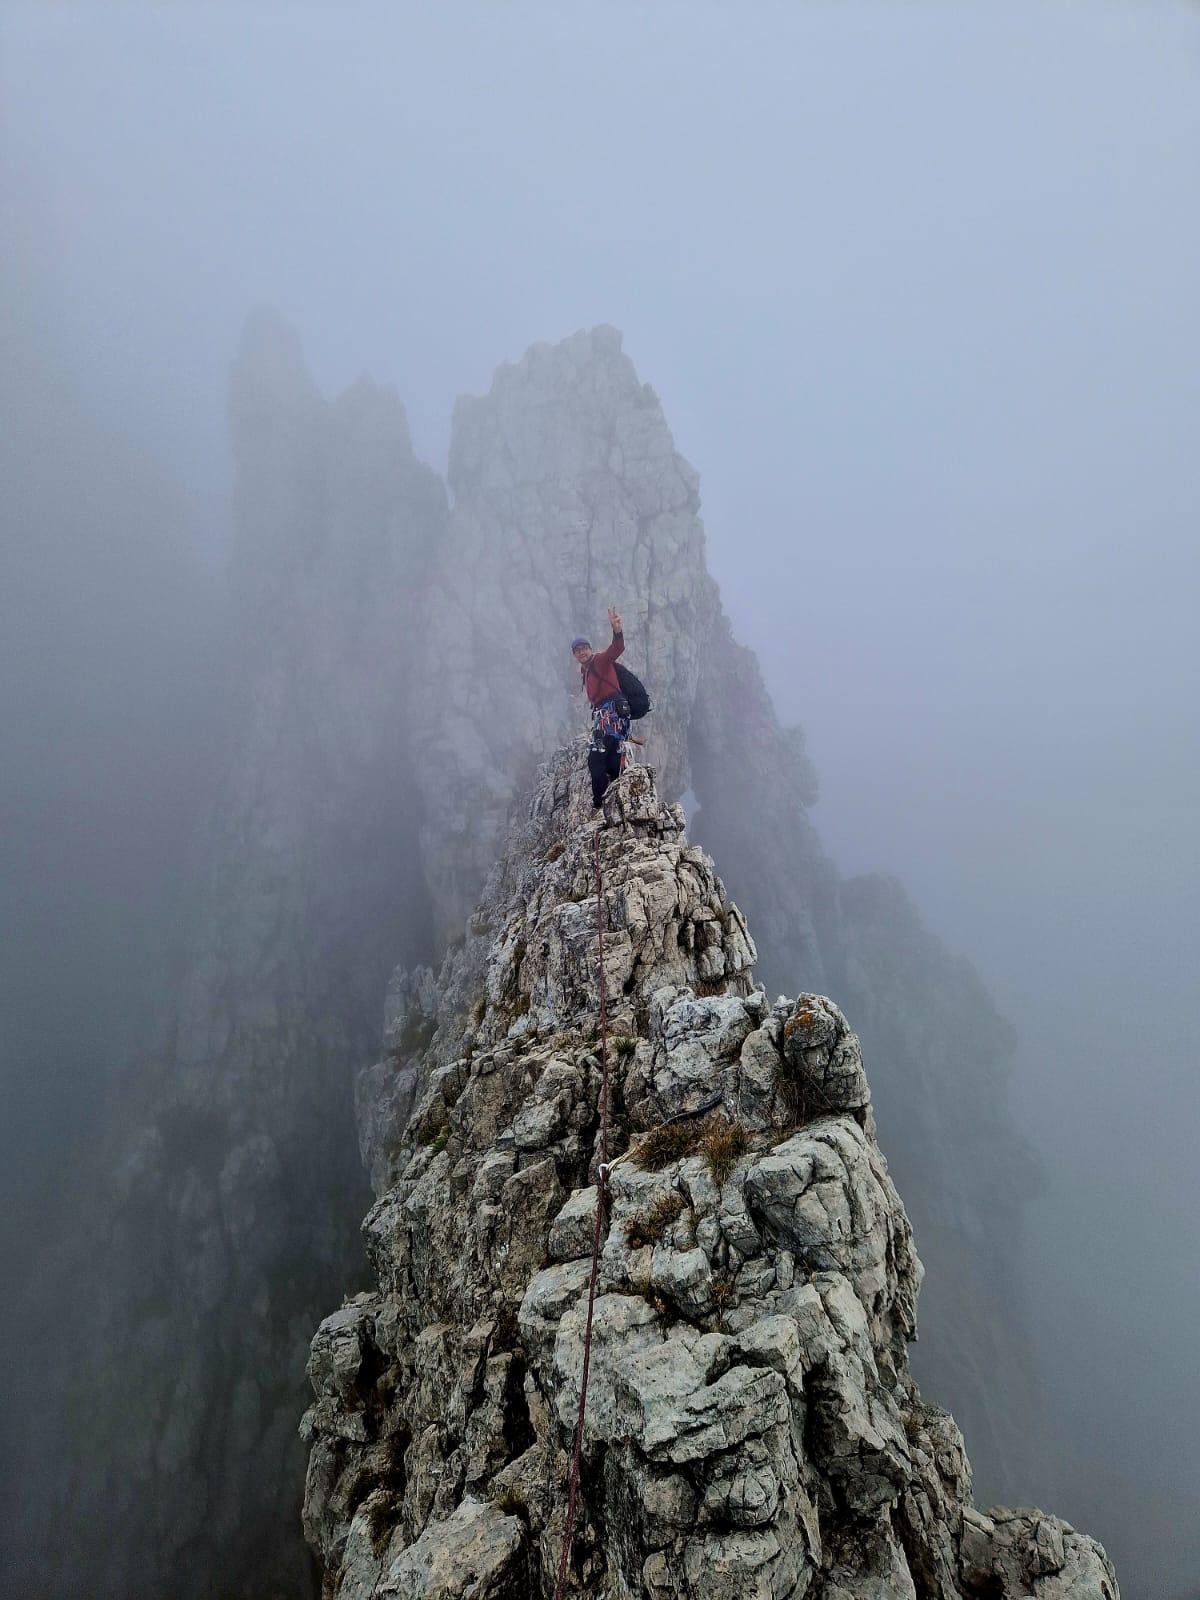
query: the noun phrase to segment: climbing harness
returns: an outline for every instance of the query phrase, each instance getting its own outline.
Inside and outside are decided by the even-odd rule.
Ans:
[[[601,1078],[599,1162],[597,1172],[597,1199],[584,1339],[579,1402],[569,1480],[568,1496],[555,1595],[555,1600],[563,1600],[571,1551],[575,1508],[581,1459],[592,1333],[593,1313],[607,1196],[608,1164],[608,1112],[607,999],[604,961],[602,884],[600,854],[600,830],[598,826],[594,838],[594,869],[596,889],[596,926],[598,945],[598,978]]]

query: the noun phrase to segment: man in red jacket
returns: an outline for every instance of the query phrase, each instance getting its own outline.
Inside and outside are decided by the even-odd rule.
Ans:
[[[623,769],[624,743],[630,732],[630,706],[620,687],[615,665],[624,648],[621,618],[615,609],[609,608],[608,615],[612,628],[612,643],[602,652],[596,653],[587,638],[579,637],[572,642],[572,653],[580,665],[582,685],[592,707],[592,732],[588,761],[592,784],[594,809],[599,807],[609,784]]]

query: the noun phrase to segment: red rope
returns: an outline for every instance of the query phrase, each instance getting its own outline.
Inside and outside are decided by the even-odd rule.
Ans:
[[[572,1544],[574,1517],[580,1467],[590,1360],[593,1314],[605,1209],[608,1159],[608,1105],[607,1002],[604,963],[600,831],[597,826],[594,844],[594,865],[596,888],[596,924],[598,944],[598,972],[601,1074],[600,1119],[600,1143],[596,1209],[578,1411],[569,1481],[568,1498],[555,1594],[555,1600],[563,1600]]]

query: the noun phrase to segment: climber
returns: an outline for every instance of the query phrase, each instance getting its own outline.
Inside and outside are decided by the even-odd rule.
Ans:
[[[572,653],[580,665],[582,685],[592,707],[592,730],[588,758],[593,794],[593,807],[599,808],[610,782],[621,773],[624,763],[624,743],[630,732],[630,705],[618,680],[615,663],[624,648],[621,618],[616,610],[610,607],[608,613],[613,635],[611,644],[600,654],[594,651],[588,639],[581,636],[572,640]]]

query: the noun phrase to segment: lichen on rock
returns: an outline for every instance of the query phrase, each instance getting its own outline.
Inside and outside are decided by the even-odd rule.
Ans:
[[[357,1112],[377,1198],[363,1226],[377,1284],[325,1320],[312,1343],[305,1532],[323,1567],[326,1596],[490,1599],[553,1594],[581,1377],[591,1247],[599,1190],[599,1104],[605,1052],[610,1082],[610,1145],[570,1587],[572,1595],[784,1600],[1117,1599],[1116,1576],[1098,1544],[1041,1512],[975,1511],[964,1444],[951,1416],[923,1402],[907,1368],[922,1272],[909,1224],[878,1145],[858,1042],[837,1005],[816,993],[773,1002],[753,983],[754,941],[706,855],[687,841],[680,808],[661,805],[651,768],[629,770],[594,817],[578,745],[549,761],[465,932],[437,975],[397,976],[389,995],[389,1056],[361,1075]],[[600,1037],[595,853],[599,852],[608,1030]]]

